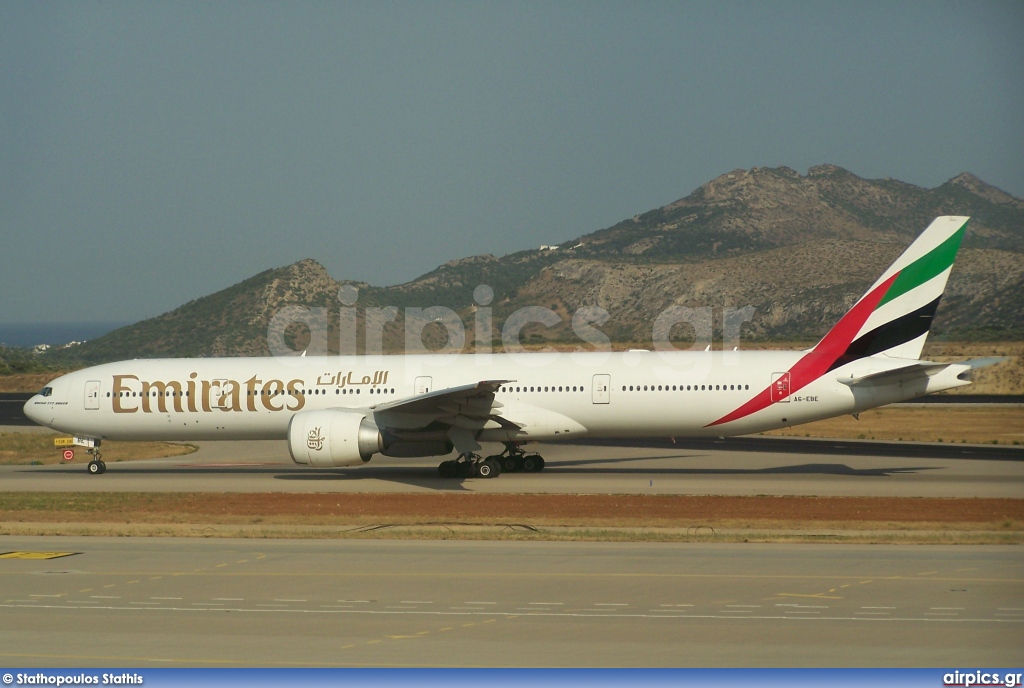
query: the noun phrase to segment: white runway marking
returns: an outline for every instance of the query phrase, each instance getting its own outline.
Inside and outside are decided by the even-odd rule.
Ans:
[[[178,607],[156,606],[106,606],[78,607],[70,600],[62,604],[40,604],[30,600],[19,603],[0,603],[0,608],[106,610],[161,613],[206,611],[211,612],[235,612],[295,614],[347,614],[372,615],[449,616],[512,617],[521,615],[510,611],[492,610],[484,611],[480,609],[453,612],[420,610],[400,611],[342,609],[328,608],[327,604],[318,609],[303,609],[289,608],[283,604],[257,603],[254,608],[238,607],[233,608],[202,606]],[[854,612],[855,616],[822,616],[817,611],[799,612],[788,611],[783,613],[813,614],[815,616],[789,616],[774,614],[761,614],[741,617],[745,622],[783,619],[812,621],[897,622],[1024,624],[1024,618],[1018,617],[1007,619],[980,616],[971,618],[962,618],[955,614],[942,616],[938,618],[925,615],[919,616],[872,618],[857,616],[866,612]],[[650,610],[656,614],[642,613],[610,613],[606,610],[555,611],[530,608],[534,616],[589,618],[680,619],[727,619],[736,620],[741,618],[727,614],[753,614],[751,609],[723,610],[717,613],[703,614],[693,612],[668,614],[663,610]],[[583,613],[588,611],[603,611],[603,614]]]

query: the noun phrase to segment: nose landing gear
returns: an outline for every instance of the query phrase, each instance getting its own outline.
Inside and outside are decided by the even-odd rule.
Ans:
[[[88,448],[87,452],[94,458],[88,463],[87,468],[89,474],[95,475],[104,473],[106,469],[105,461],[104,463],[101,458],[101,453],[99,449],[99,442],[97,439],[96,446]]]

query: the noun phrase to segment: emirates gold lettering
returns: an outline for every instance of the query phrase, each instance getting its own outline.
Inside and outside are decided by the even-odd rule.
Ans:
[[[137,407],[128,408],[124,406],[124,402],[132,390],[130,386],[124,384],[124,380],[133,380],[138,381],[139,377],[132,375],[115,375],[113,378],[113,388],[112,392],[113,410],[116,413],[134,413],[138,411]]]
[[[173,404],[174,412],[182,413],[181,400],[181,384],[176,381],[166,382],[156,381],[152,382],[142,381],[142,412],[147,413],[152,412],[151,405],[151,399],[154,392],[157,403],[157,409],[159,413],[167,413],[167,402],[168,392],[170,392],[170,398],[173,399]]]
[[[201,394],[203,411],[206,412],[211,412],[210,400],[212,384],[211,381],[205,380],[201,380],[202,396]]]
[[[304,383],[301,379],[294,379],[288,382],[287,391],[289,396],[295,400],[295,406],[287,405],[286,408],[290,411],[297,411],[303,408],[305,404],[305,400],[303,391]],[[297,384],[301,387],[296,387]]]
[[[193,413],[197,412],[196,403],[196,391],[195,382],[194,382],[198,375],[198,374],[194,372],[189,375],[190,379],[187,385],[187,404],[189,411]]]
[[[142,380],[136,375],[113,375],[112,397],[113,413],[184,413],[211,413],[219,410],[223,412],[298,411],[305,407],[305,382],[301,379],[294,379],[287,382],[277,379],[264,381],[254,376],[243,382],[229,379],[203,380],[193,371],[187,381]],[[133,394],[139,394],[136,402]]]
[[[220,392],[218,398],[218,408],[223,411],[241,411],[240,400],[240,393],[241,387],[237,381],[233,380],[226,380],[219,386]]]
[[[284,384],[281,380],[270,380],[263,386],[263,393],[262,397],[263,405],[268,411],[278,411],[283,410],[283,405],[279,407],[274,405],[275,401],[275,396],[279,395],[283,392]]]
[[[263,382],[254,376],[245,382],[247,392],[246,405],[248,411],[252,412],[256,412],[255,399],[257,390],[255,389]]]

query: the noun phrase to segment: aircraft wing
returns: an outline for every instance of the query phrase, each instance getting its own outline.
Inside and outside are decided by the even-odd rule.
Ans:
[[[502,417],[503,404],[495,400],[495,394],[499,388],[511,380],[484,380],[476,383],[437,390],[421,395],[374,405],[371,409],[375,415],[395,427],[421,427],[436,421],[455,427],[477,430],[487,427],[521,428],[522,426]]]

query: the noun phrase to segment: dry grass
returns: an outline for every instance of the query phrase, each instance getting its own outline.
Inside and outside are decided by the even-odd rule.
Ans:
[[[90,460],[83,447],[74,447],[76,455],[72,462],[64,462],[60,455],[64,448],[55,447],[53,441],[55,437],[62,436],[55,433],[37,432],[0,432],[0,464],[9,465],[43,465],[63,463],[84,463]],[[104,462],[113,462],[168,457],[189,454],[197,450],[194,445],[159,442],[125,442],[107,441],[102,444],[102,453]]]
[[[858,420],[848,415],[768,432],[763,434],[781,436],[912,441],[927,442],[1024,445],[1024,406],[966,407],[924,406],[920,407],[886,407],[863,412]]]
[[[514,494],[508,495],[441,494],[225,493],[0,493],[0,535],[60,535],[271,538],[366,538],[496,540],[562,540],[704,542],[794,542],[1011,544],[1024,542],[1024,499],[976,499],[825,497],[772,497]]]

